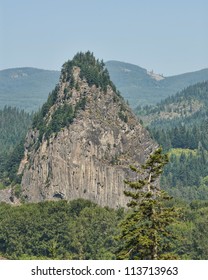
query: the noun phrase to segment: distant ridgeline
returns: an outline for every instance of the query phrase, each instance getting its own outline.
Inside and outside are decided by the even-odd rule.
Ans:
[[[203,69],[199,71],[192,72],[168,77],[162,75],[158,75],[152,72],[153,71],[149,72],[145,69],[133,64],[116,61],[110,61],[105,63],[110,74],[111,79],[122,94],[122,95],[129,103],[131,107],[135,109],[135,107],[139,105],[143,106],[152,104],[156,104],[162,100],[178,92],[191,85],[208,80],[208,69]]]
[[[103,61],[99,66],[92,63],[91,68],[86,67],[86,60],[81,60],[78,54],[76,60],[77,65],[82,65],[81,75],[84,75],[90,85],[93,83],[105,87],[109,74],[111,79],[123,96],[129,103],[132,108],[134,108],[138,105],[144,106],[145,105],[155,104],[165,98],[183,89],[188,86],[204,81],[208,79],[208,69],[183,74],[170,77],[163,77],[163,75],[159,75],[133,64],[116,61],[109,61],[105,63],[109,73],[105,72],[101,76],[96,74],[96,67],[101,69],[103,66]],[[60,71],[52,71],[26,67],[18,68],[2,70],[0,72],[0,108],[3,108],[5,105],[15,107],[26,110],[28,112],[36,112],[43,104],[47,99],[49,91],[50,93],[59,81]],[[67,62],[65,67],[71,68],[70,63],[75,63],[75,59],[73,59],[74,62]],[[93,63],[93,58],[91,58]]]
[[[38,110],[46,100],[49,93],[59,81],[60,71],[52,71],[39,69],[28,67],[24,67],[22,68],[17,68],[2,70],[0,72],[0,109],[3,109],[5,105],[12,107],[16,107],[22,110],[23,109],[28,112],[33,112]]]

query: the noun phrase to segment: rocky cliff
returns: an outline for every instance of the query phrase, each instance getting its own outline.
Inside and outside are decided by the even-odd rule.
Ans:
[[[72,200],[78,198],[90,199],[102,206],[117,207],[126,205],[126,198],[123,193],[124,187],[124,179],[131,175],[128,168],[131,163],[137,166],[143,163],[149,154],[155,149],[156,145],[151,139],[148,133],[142,126],[118,92],[111,81],[103,63],[96,60],[90,52],[84,54],[78,53],[73,60],[66,62],[63,66],[59,83],[39,112],[34,118],[33,127],[27,134],[25,145],[25,155],[21,162],[18,173],[22,175],[22,198],[28,202],[37,202],[45,200],[52,200],[63,199]]]

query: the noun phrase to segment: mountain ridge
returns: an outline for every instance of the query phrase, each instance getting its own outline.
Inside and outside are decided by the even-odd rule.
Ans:
[[[208,81],[205,81],[189,86],[183,90],[174,95],[168,97],[156,105],[147,106],[143,107],[138,107],[135,112],[143,121],[147,125],[151,125],[151,123],[160,123],[167,121],[170,123],[170,121],[181,123],[186,121],[188,124],[188,120],[193,119],[192,121],[196,122],[198,118],[203,119],[203,115],[208,109],[208,104],[207,100],[208,94]]]
[[[0,72],[0,108],[4,108],[4,106],[18,107],[19,109],[23,109],[28,112],[37,111],[42,104],[46,101],[48,93],[53,89],[56,83],[58,83],[60,71],[46,70],[30,67],[22,67],[20,68],[13,68],[2,70]]]
[[[171,95],[175,94],[188,86],[192,85],[199,82],[203,82],[204,80],[208,80],[208,68],[192,72],[171,76],[167,77],[163,75],[163,79],[158,80],[158,81],[154,79],[149,75],[147,70],[133,64],[116,61],[111,61],[106,63],[106,67],[107,67],[110,74],[112,80],[120,91],[124,97],[124,98],[128,100],[131,107],[135,108],[139,105],[143,106],[146,105],[153,105],[157,103]],[[126,67],[129,71],[123,71]]]
[[[148,71],[144,68],[130,63],[115,61],[117,60],[112,60],[105,63],[107,69],[113,82],[122,95],[129,103],[133,109],[139,105],[146,105],[155,104],[169,96],[175,94],[188,86],[208,79],[208,67],[200,70],[177,75],[166,77],[153,72],[152,75],[158,75],[163,78],[158,81],[150,76],[151,71]],[[47,99],[48,93],[51,92],[59,80],[60,71],[50,70],[46,70],[28,67],[11,68],[0,71],[0,108],[3,108],[5,105],[10,106],[15,106],[30,112],[33,111],[37,111]],[[29,76],[24,76],[19,79],[14,79],[6,80],[5,73],[13,73],[14,76],[16,70],[21,71],[30,70],[34,71],[38,70],[39,74],[35,80]]]

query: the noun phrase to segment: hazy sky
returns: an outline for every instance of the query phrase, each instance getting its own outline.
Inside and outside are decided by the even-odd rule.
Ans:
[[[26,66],[47,69],[60,70],[63,63],[74,56],[79,51],[93,51],[96,57],[105,61],[112,60],[117,60],[136,64],[149,70],[153,69],[157,73],[163,74],[166,76],[208,68],[208,0],[95,0],[0,0],[0,69]]]

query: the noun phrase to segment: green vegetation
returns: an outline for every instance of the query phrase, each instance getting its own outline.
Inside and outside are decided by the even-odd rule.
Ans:
[[[50,109],[55,103],[56,102],[59,89],[59,86],[57,85],[54,90],[50,93],[48,97],[47,102],[45,102],[41,108],[34,116],[32,126],[33,129],[37,128],[39,131],[39,137],[41,143],[42,139],[44,133],[46,129],[47,123],[46,117],[49,112]]]
[[[40,111],[35,115],[33,122],[33,128],[35,128],[39,130],[39,145],[42,140],[44,135],[45,139],[49,139],[49,138],[53,133],[57,133],[58,132],[63,128],[67,126],[72,123],[76,115],[79,110],[85,110],[86,99],[84,96],[79,102],[78,101],[74,109],[72,105],[66,103],[62,105],[59,106],[52,114],[50,121],[49,122],[46,116],[51,105],[52,107],[53,103],[53,95],[57,93],[57,88],[52,94],[52,95],[49,95],[48,101],[44,104]]]
[[[92,53],[87,52],[85,53],[77,53],[72,60],[70,60],[64,64],[62,70],[62,74],[63,80],[69,82],[69,87],[64,89],[65,99],[70,99],[71,95],[71,90],[74,88],[79,91],[79,84],[75,81],[73,71],[74,67],[80,67],[80,79],[86,79],[87,83],[91,86],[95,85],[96,87],[100,87],[104,92],[107,90],[107,86],[111,86],[115,91],[119,95],[114,85],[111,81],[107,70],[104,66],[103,61],[96,60]],[[59,90],[59,86],[58,84],[52,92],[48,97],[47,102],[43,104],[42,108],[35,114],[33,122],[33,128],[39,130],[39,144],[42,140],[44,136],[48,140],[52,133],[56,133],[66,126],[72,123],[77,114],[78,110],[85,110],[86,100],[87,102],[87,97],[83,96],[76,104],[75,106],[65,103],[64,105],[59,105],[49,118],[49,112],[52,106],[56,103]]]
[[[121,233],[118,226],[123,220],[125,216],[129,217],[132,213],[131,211],[126,213],[121,209],[116,210],[100,207],[89,201],[79,199],[71,202],[62,201],[56,202],[48,202],[25,204],[18,206],[13,206],[2,203],[0,205],[0,255],[10,259],[81,259],[116,259],[118,249],[124,245],[122,241],[117,238]],[[162,233],[160,242],[161,246],[158,253],[162,258],[162,254],[166,253],[163,258],[169,259],[173,258],[173,252],[180,259],[199,260],[208,260],[207,218],[208,212],[208,201],[194,201],[190,204],[173,199],[164,204],[165,208],[171,209],[171,207],[182,208],[183,215],[178,218],[178,222],[172,224],[169,228],[169,235],[178,237],[174,238],[165,237]],[[148,224],[146,224],[146,231],[147,237],[144,234],[144,240],[150,236],[150,232],[147,232]],[[166,249],[165,244],[171,245],[171,251]],[[145,220],[142,226],[145,227]],[[169,256],[166,251],[171,253]]]
[[[161,178],[161,187],[175,197],[183,197],[183,199],[188,200],[200,199],[204,200],[208,199],[208,188],[204,184],[204,180],[208,173],[208,92],[208,81],[206,81],[189,87],[174,96],[168,98],[156,106],[146,106],[143,108],[139,107],[137,112],[141,118],[148,126],[148,128],[153,138],[162,146],[165,151],[169,153],[169,164],[165,166],[164,172]]]
[[[24,153],[24,141],[27,131],[31,125],[32,121],[32,115],[21,110],[21,111],[16,108],[6,107],[2,110],[0,110],[0,181],[3,186],[10,185],[12,181],[19,182],[20,178],[16,175],[19,165]]]
[[[177,255],[171,251],[171,242],[174,237],[170,227],[176,221],[177,213],[173,207],[165,207],[164,201],[172,199],[164,192],[158,189],[156,183],[159,176],[162,172],[163,167],[167,162],[167,155],[162,154],[162,149],[160,148],[153,153],[143,166],[141,170],[131,166],[131,170],[140,178],[135,181],[125,181],[129,188],[129,190],[125,191],[125,195],[131,199],[127,206],[133,209],[121,224],[122,233],[120,237],[121,241],[121,247],[118,251],[118,259],[140,259],[144,260],[148,259],[152,260],[163,259],[173,259],[177,258]]]
[[[168,98],[156,106],[146,106],[143,108],[138,109],[137,113],[147,124],[152,135],[160,145],[162,145],[166,151],[170,148],[181,148],[198,149],[199,142],[208,151],[208,80],[207,82],[199,83],[193,86],[191,86],[174,96]]]
[[[100,61],[96,59],[92,53],[88,51],[88,52],[84,53],[80,52],[76,54],[72,60],[70,60],[64,64],[62,70],[62,74],[64,77],[65,81],[70,81],[70,85],[74,88],[74,78],[72,72],[74,66],[76,66],[80,68],[80,75],[81,79],[86,79],[87,83],[91,86],[96,85],[94,86],[99,87],[104,91],[106,91],[108,86],[110,85],[116,93],[116,88],[114,84],[111,82],[109,74],[107,68],[105,68],[105,65],[103,61]]]
[[[31,125],[32,119],[32,115],[16,108],[6,107],[3,108],[5,109],[0,110],[0,152],[1,154],[5,153],[9,153],[13,151],[14,147],[19,141],[21,139],[25,136],[29,126]]]
[[[0,255],[12,259],[164,259],[208,259],[207,219],[208,213],[208,82],[204,82],[189,87],[176,95],[165,100],[156,106],[149,106],[137,108],[138,113],[154,138],[168,154],[170,163],[166,164],[166,156],[162,154],[160,149],[155,152],[140,170],[132,166],[131,171],[139,176],[139,181],[125,180],[129,190],[124,193],[131,199],[128,211],[102,208],[89,201],[79,200],[68,202],[64,201],[33,204],[24,204],[14,207],[0,203]],[[47,101],[35,115],[32,123],[32,115],[11,107],[6,107],[0,111],[0,190],[10,185],[15,196],[21,198],[21,177],[17,176],[17,170],[24,153],[23,145],[26,132],[30,125],[39,131],[39,145],[43,138],[48,139],[52,134],[56,135],[62,128],[72,123],[79,110],[85,110],[87,98],[85,95],[73,106],[69,103],[73,90],[80,90],[79,86],[71,72],[75,66],[79,66],[81,78],[85,79],[89,85],[99,87],[105,95],[108,84],[116,91],[103,62],[95,59],[91,52],[77,54],[74,58],[63,65],[62,74],[65,81],[69,81],[69,87],[64,90],[64,104],[57,102],[59,85],[49,94]],[[141,68],[140,74],[146,77],[144,81],[147,87],[157,87],[155,101],[157,97],[157,92],[163,93],[163,89],[168,90],[168,78],[157,82],[147,75],[146,70]],[[137,69],[125,65],[123,72],[128,79],[134,71],[134,82],[139,83]],[[161,178],[161,186],[169,195],[162,191],[157,189],[154,183],[164,168]],[[125,109],[121,106],[118,116],[124,122],[128,121]],[[28,72],[17,71],[19,75],[13,77],[22,83]],[[184,83],[180,81],[179,77],[172,77],[172,82],[184,87]],[[149,102],[148,96],[140,89],[145,100]],[[117,154],[112,160],[112,164],[117,164]],[[177,216],[176,209],[181,208],[181,216]],[[121,84],[126,79],[121,78]],[[169,194],[175,198],[170,199]],[[188,75],[184,78],[188,81]]]
[[[65,201],[55,202],[47,202],[35,204],[27,204],[16,207],[4,204],[0,204],[0,254],[11,259],[115,259],[114,251],[117,243],[113,237],[117,232],[117,224],[123,215],[121,210],[116,211],[100,207],[91,202],[80,199],[69,203]]]
[[[46,127],[44,130],[46,140],[47,139],[48,139],[52,133],[60,132],[61,128],[68,126],[73,121],[74,115],[73,107],[70,105],[64,104],[63,106],[59,106],[52,116],[52,118],[50,122]]]
[[[47,99],[48,93],[52,90],[59,79],[60,73],[59,71],[52,71],[33,68],[27,67],[22,68],[17,68],[2,70],[0,72],[0,97],[1,95],[0,104],[0,109],[3,109],[5,105],[18,108],[19,110],[23,110],[27,112],[34,112],[38,110]]]
[[[188,201],[197,199],[204,200],[208,199],[208,187],[205,183],[208,172],[208,153],[202,146],[198,149],[194,150],[180,149],[176,149],[170,150],[169,160],[169,164],[165,167],[164,172],[161,178],[161,184],[164,189],[169,192],[172,196],[177,197],[182,197]]]
[[[166,77],[161,80],[155,80],[148,74],[146,69],[140,67],[132,64],[116,61],[110,61],[106,62],[106,66],[110,74],[111,79],[114,83],[119,91],[121,92],[123,97],[128,100],[131,107],[134,108],[139,105],[143,106],[152,104],[156,104],[162,100],[191,85],[207,80],[208,74],[208,69],[204,69],[200,71],[193,72],[170,77]]]

